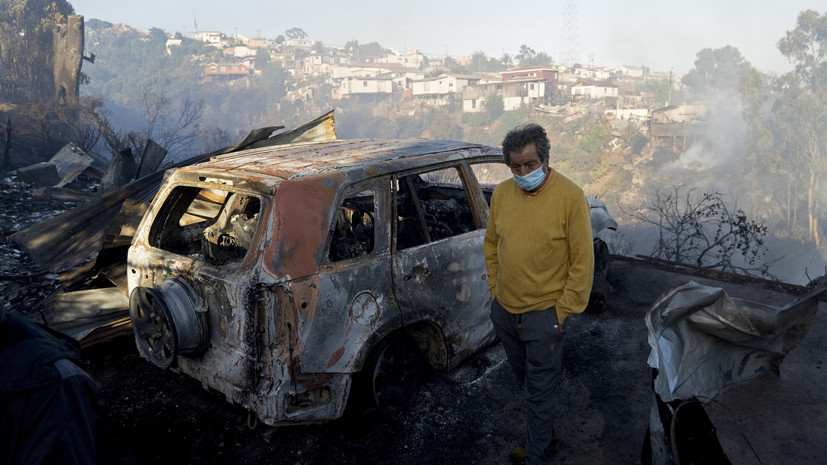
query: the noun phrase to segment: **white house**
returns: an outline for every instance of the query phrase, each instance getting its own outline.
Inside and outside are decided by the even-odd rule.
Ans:
[[[257,51],[253,49],[246,46],[237,46],[233,48],[232,55],[239,58],[251,57],[256,55]]]
[[[393,79],[389,76],[383,76],[379,77],[349,77],[342,80],[339,87],[341,97],[376,95],[384,96],[392,94],[393,90]]]
[[[389,66],[385,66],[365,64],[356,65],[336,66],[331,69],[331,74],[333,79],[341,79],[349,77],[375,77],[391,73],[391,70]]]
[[[466,86],[462,94],[463,104],[463,112],[479,112],[484,110],[485,101],[493,95],[502,97],[505,112],[517,109],[523,104],[527,105],[533,103],[545,103],[556,91],[556,82],[539,79],[535,80],[500,82],[489,82]]]
[[[602,100],[608,98],[612,98],[617,99],[619,86],[612,83],[601,81],[588,81],[582,80],[577,82],[569,87],[571,96],[576,99]]]
[[[400,53],[394,49],[390,49],[392,53],[381,57],[376,60],[376,63],[381,64],[395,64],[403,66],[407,68],[421,69],[424,65],[426,58],[422,53],[417,50],[413,49],[406,50],[404,54]]]
[[[282,42],[282,46],[292,47],[304,49],[309,50],[314,48],[317,42],[316,40],[306,38],[302,39],[297,38],[295,39],[288,39]]]
[[[168,39],[166,43],[166,50],[167,54],[171,55],[172,53],[172,47],[180,47],[182,43],[182,39],[176,39],[172,38],[174,39]]]
[[[630,78],[641,79],[644,77],[644,68],[640,67],[620,65],[618,69],[623,75]]]
[[[195,39],[210,44],[216,45],[221,43],[223,39],[223,33],[216,31],[199,31],[195,33]]]
[[[444,105],[448,104],[451,100],[462,98],[463,89],[470,84],[479,82],[480,76],[456,76],[443,74],[437,77],[419,80],[412,82],[412,94],[415,99],[425,100],[435,106]]]
[[[311,54],[303,58],[302,65],[304,74],[317,75],[321,74],[326,75],[331,75],[333,71],[334,67],[341,67],[340,64],[346,64],[350,61],[347,56],[333,53],[319,54],[312,52]]]

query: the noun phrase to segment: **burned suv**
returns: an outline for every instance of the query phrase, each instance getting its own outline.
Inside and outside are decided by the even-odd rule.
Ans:
[[[252,149],[215,157],[208,162],[170,171],[138,228],[128,256],[130,313],[140,354],[160,367],[175,367],[255,413],[262,422],[272,425],[325,421],[341,416],[354,385],[360,385],[379,406],[403,402],[415,394],[427,366],[450,368],[493,341],[495,336],[489,319],[487,278],[482,247],[492,186],[510,174],[503,163],[500,149],[466,143],[422,140],[370,141],[361,140],[292,145]]]

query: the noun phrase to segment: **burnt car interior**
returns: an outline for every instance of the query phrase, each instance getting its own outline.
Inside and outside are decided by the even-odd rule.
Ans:
[[[456,169],[450,168],[421,174],[408,175],[395,180],[397,246],[399,250],[466,233],[477,229],[466,190]]]
[[[340,206],[337,212],[333,230],[331,234],[331,242],[329,252],[329,260],[333,262],[350,259],[369,254],[373,251],[375,240],[375,225],[374,200],[375,196],[373,191],[364,191],[355,195],[347,197]]]
[[[255,196],[215,189],[207,189],[185,186],[178,186],[170,193],[150,231],[149,241],[152,246],[177,254],[199,259],[209,264],[218,266],[241,261],[249,248],[255,233],[261,208],[261,201]]]

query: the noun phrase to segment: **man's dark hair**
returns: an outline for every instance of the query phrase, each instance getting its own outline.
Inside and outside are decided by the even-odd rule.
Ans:
[[[549,158],[550,143],[546,133],[542,126],[535,123],[529,123],[517,127],[508,132],[502,143],[503,154],[506,165],[510,165],[510,153],[522,150],[524,147],[533,142],[536,144],[537,153],[544,164]]]

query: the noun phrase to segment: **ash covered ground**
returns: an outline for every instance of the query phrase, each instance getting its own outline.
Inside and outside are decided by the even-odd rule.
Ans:
[[[124,337],[86,349],[87,370],[100,386],[98,454],[100,464],[420,464],[506,464],[508,452],[521,438],[525,418],[522,397],[498,343],[490,347],[449,372],[433,372],[409,409],[393,413],[351,409],[343,418],[325,424],[271,428],[260,424],[253,428],[245,410],[228,403],[222,395],[202,389],[200,383],[182,374],[158,368],[139,357],[131,337]],[[564,361],[565,372],[558,406],[559,449],[550,463],[639,464],[641,447],[648,422],[650,370],[646,365],[648,350],[643,316],[648,305],[633,300],[616,281],[609,310],[600,315],[578,315],[567,320],[567,343]],[[7,237],[13,232],[77,206],[79,202],[65,201],[35,196],[29,187],[8,176],[0,185],[2,202],[0,252],[2,259],[0,284],[5,308],[38,321],[45,320],[44,300],[59,288],[57,275],[39,267]],[[79,185],[79,189],[94,190],[96,185]]]

